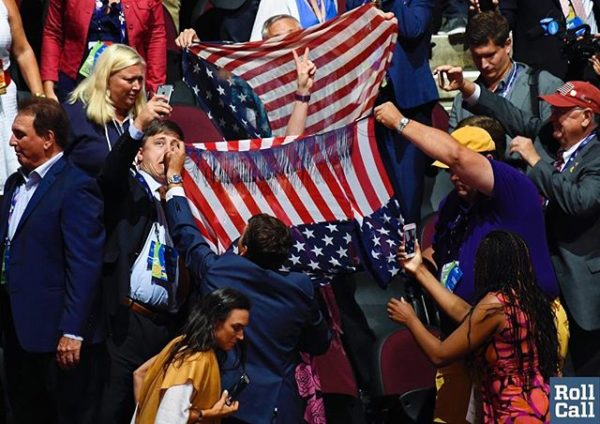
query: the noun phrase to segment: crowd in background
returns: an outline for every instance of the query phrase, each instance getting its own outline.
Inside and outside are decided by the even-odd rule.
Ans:
[[[386,308],[390,319],[405,326],[437,370],[435,408],[430,412],[435,422],[506,422],[525,415],[533,422],[549,422],[550,376],[600,376],[600,147],[597,132],[600,121],[600,45],[597,41],[600,3],[595,0],[542,1],[414,0],[239,0],[235,1],[147,0],[0,0],[0,231],[2,267],[0,286],[0,328],[3,363],[0,422],[149,423],[225,422],[230,423],[366,423],[371,377],[366,369],[375,337],[354,297],[355,283],[341,276],[329,283],[343,319],[342,339],[358,390],[354,396],[323,392],[297,377],[301,355],[326,355],[337,340],[328,292],[302,273],[279,271],[293,246],[290,229],[278,219],[261,213],[248,220],[233,252],[217,255],[198,229],[183,188],[185,134],[171,116],[174,110],[160,87],[167,83],[176,87],[169,101],[196,104],[182,80],[181,50],[201,41],[239,42],[280,39],[372,2],[384,17],[397,25],[398,39],[373,111],[377,144],[405,222],[420,224],[426,174],[445,172],[453,188],[437,209],[433,243],[410,251],[402,244],[395,259],[408,279],[426,293],[440,311],[439,338],[431,333],[407,300],[391,298]],[[321,77],[308,49],[293,53],[296,92],[285,135],[303,136],[315,81]],[[431,39],[433,33],[461,36],[479,74],[472,82],[461,67],[451,63],[430,69]],[[446,127],[434,121],[440,91],[456,92]],[[226,390],[248,385],[232,397]]]

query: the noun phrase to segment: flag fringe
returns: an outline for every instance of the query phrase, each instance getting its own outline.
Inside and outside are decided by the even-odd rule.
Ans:
[[[312,178],[317,180],[321,178],[319,167],[326,166],[330,169],[340,166],[345,170],[351,156],[353,135],[352,131],[354,126],[341,128],[327,133],[296,140],[287,144],[266,149],[260,149],[245,151],[226,151],[206,150],[191,146],[187,147],[187,155],[197,164],[206,162],[209,172],[201,171],[208,182],[218,182],[224,185],[233,185],[239,183],[255,183],[259,181],[268,181],[281,176],[290,176],[290,182],[302,183],[302,179],[293,177],[303,171],[308,172]]]

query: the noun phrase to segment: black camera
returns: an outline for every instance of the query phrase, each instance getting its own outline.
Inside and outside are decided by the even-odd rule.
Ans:
[[[541,19],[540,24],[545,36],[558,36],[562,41],[562,53],[568,60],[576,62],[586,60],[599,53],[600,53],[600,39],[592,35],[590,30],[590,26],[584,23],[580,18],[577,17],[566,22],[549,18]]]

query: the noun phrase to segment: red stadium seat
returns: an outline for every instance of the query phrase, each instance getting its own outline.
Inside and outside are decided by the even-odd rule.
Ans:
[[[180,126],[184,133],[185,141],[189,143],[216,141],[222,140],[223,138],[207,116],[205,112],[195,106],[187,105],[180,105],[174,104],[170,119]]]
[[[402,328],[391,333],[380,340],[377,347],[375,362],[373,407],[378,410],[377,414],[383,423],[431,423],[435,399],[435,368],[418,346],[415,339],[408,329]],[[438,332],[430,328],[431,332],[437,336]]]
[[[432,111],[432,126],[443,131],[447,132],[449,127],[448,120],[449,122],[449,117],[448,113],[440,103],[436,103]]]

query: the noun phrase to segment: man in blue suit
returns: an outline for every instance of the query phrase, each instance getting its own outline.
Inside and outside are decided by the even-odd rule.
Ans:
[[[292,241],[289,229],[279,220],[265,214],[256,215],[250,219],[238,243],[238,253],[229,253],[219,256],[212,251],[196,226],[183,191],[180,181],[184,157],[184,147],[181,141],[169,155],[167,177],[170,182],[167,194],[167,207],[168,227],[177,249],[184,258],[186,265],[194,276],[202,280],[201,287],[203,295],[222,287],[235,288],[248,296],[252,304],[252,318],[246,330],[247,362],[245,367],[250,379],[250,386],[239,395],[240,408],[232,422],[290,424],[303,422],[303,404],[299,395],[295,379],[295,370],[301,351],[316,355],[324,353],[329,346],[330,334],[316,301],[313,285],[306,275],[299,273],[281,273],[276,271],[287,258]],[[240,370],[231,366],[237,361],[232,354],[222,369],[222,386],[227,388],[240,378]]]
[[[395,48],[391,65],[388,71],[387,82],[382,88],[378,103],[390,101],[398,107],[406,117],[427,125],[431,125],[431,113],[439,95],[429,65],[431,34],[430,26],[435,0],[381,0],[381,8],[389,18],[396,18],[398,22],[398,41]],[[404,219],[408,222],[419,222],[423,191],[424,173],[430,159],[395,131],[390,131],[383,127],[378,127],[377,136],[386,168],[392,182],[396,196],[400,202]],[[370,0],[347,0],[347,9],[350,10],[372,1]]]
[[[104,231],[102,224],[102,203],[96,182],[69,162],[62,154],[68,132],[68,118],[59,104],[48,99],[35,99],[24,104],[13,122],[10,144],[16,151],[21,168],[7,179],[4,201],[0,210],[0,238],[2,242],[2,277],[0,288],[0,307],[2,330],[4,334],[9,396],[17,423],[93,423],[101,382],[104,331],[99,324],[97,294],[101,274]]]

